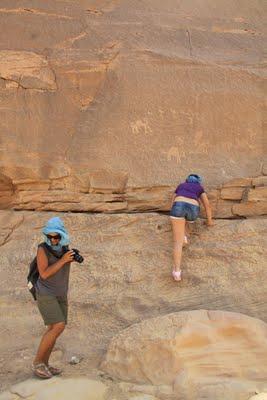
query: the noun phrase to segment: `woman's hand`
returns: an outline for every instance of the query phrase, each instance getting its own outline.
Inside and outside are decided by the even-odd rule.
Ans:
[[[61,258],[61,259],[64,263],[65,264],[73,261],[74,253],[72,250],[70,250],[64,254]]]

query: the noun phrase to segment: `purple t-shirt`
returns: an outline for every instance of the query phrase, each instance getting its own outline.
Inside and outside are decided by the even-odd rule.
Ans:
[[[176,195],[179,196],[188,197],[186,198],[194,199],[198,201],[200,196],[204,192],[204,188],[198,183],[191,183],[186,182],[179,184],[175,191]]]

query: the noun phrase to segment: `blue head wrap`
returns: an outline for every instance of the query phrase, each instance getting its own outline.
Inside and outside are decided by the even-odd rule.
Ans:
[[[55,250],[61,250],[63,245],[64,246],[68,245],[70,240],[69,237],[68,233],[65,228],[63,221],[58,217],[54,217],[49,220],[48,221],[42,231],[44,235],[46,235],[50,233],[56,233],[60,234],[61,238],[61,239],[58,245],[54,246],[53,247],[49,239],[45,236],[45,242],[51,247]]]
[[[186,178],[186,182],[189,183],[199,183],[199,185],[202,181],[202,179],[199,175],[195,174],[191,174]]]

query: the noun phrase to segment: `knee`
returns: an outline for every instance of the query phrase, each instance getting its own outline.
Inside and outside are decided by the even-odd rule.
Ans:
[[[63,322],[59,322],[55,324],[53,324],[52,330],[56,337],[57,336],[58,336],[64,331],[65,327],[65,323]]]

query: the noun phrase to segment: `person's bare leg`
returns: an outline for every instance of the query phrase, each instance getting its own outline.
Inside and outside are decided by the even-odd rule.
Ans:
[[[185,238],[186,238],[184,242],[185,244],[189,244],[190,235],[191,235],[194,223],[192,222],[190,222],[186,221],[185,228]]]
[[[188,240],[190,232],[189,225],[187,221],[185,221],[185,228],[184,241],[184,245],[187,245],[188,244]]]
[[[56,341],[58,337],[63,331],[57,336],[57,337],[52,347],[48,348],[46,353],[45,354],[44,358],[44,362],[48,367],[49,363],[49,359],[55,345]]]
[[[174,271],[178,272],[181,270],[180,265],[181,265],[182,251],[184,241],[185,227],[185,220],[184,218],[180,219],[177,219],[171,218],[173,237],[173,255],[174,267]]]
[[[50,325],[45,333],[42,338],[38,348],[36,356],[34,360],[34,365],[41,363],[46,363],[44,364],[48,365],[49,358],[57,339],[64,330],[65,326],[65,322],[61,322],[54,324]]]
[[[47,366],[46,360],[48,360],[52,350],[52,348],[50,352],[50,348],[47,349],[47,353],[45,354],[43,360],[41,361],[37,361],[36,363],[36,359],[39,352],[39,348],[41,347],[41,344],[43,340],[44,336],[46,336],[47,333],[52,329],[53,325],[49,325],[48,324],[47,329],[42,338],[38,349],[36,357],[34,361],[34,364],[36,364],[40,362],[44,362]]]

